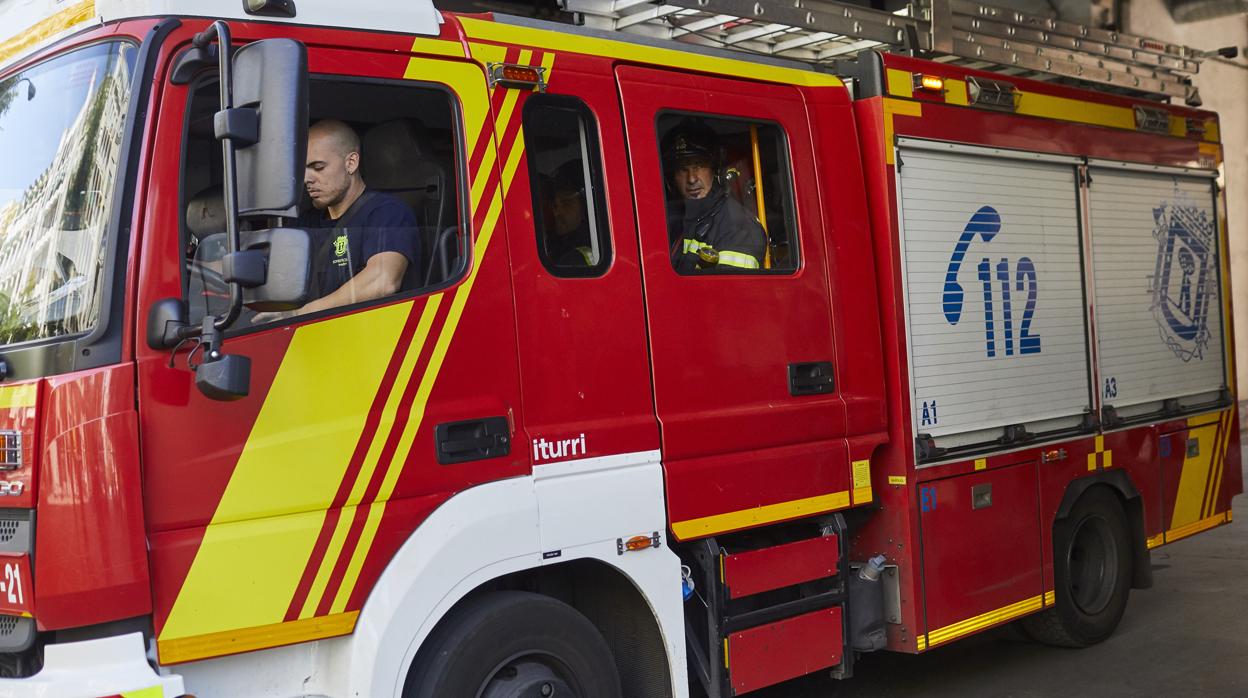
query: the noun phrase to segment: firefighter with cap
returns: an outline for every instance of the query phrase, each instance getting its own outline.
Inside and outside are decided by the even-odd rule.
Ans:
[[[545,241],[546,256],[555,267],[582,267],[593,266],[597,261],[591,246],[589,222],[587,212],[583,161],[578,158],[564,163],[556,169],[550,184],[549,210],[550,214]]]
[[[765,254],[766,235],[761,225],[718,181],[717,135],[700,119],[686,118],[668,132],[662,141],[662,154],[666,178],[680,200],[669,206],[669,232],[672,237],[671,260],[677,272],[682,274],[712,271],[719,273],[743,272],[758,269]]]

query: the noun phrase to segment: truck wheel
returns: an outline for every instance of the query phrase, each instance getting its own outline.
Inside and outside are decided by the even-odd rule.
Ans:
[[[1035,640],[1051,645],[1080,648],[1101,642],[1111,635],[1122,618],[1128,599],[1132,567],[1129,528],[1124,511],[1116,496],[1107,489],[1096,487],[1084,494],[1067,517],[1054,525],[1054,553],[1055,605],[1021,621],[1022,629]]]
[[[429,637],[410,670],[403,696],[410,698],[621,698],[620,683],[611,650],[595,626],[574,608],[556,599],[528,592],[504,591],[486,594],[450,612]]]

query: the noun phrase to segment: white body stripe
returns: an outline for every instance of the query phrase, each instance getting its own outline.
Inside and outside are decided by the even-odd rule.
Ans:
[[[662,470],[658,451],[653,451],[535,465],[533,475],[485,484],[458,494],[437,509],[402,546],[373,588],[351,636],[178,666],[190,691],[201,698],[236,695],[245,687],[246,695],[281,696],[323,695],[332,697],[399,696],[406,673],[419,647],[440,618],[471,590],[490,580],[509,573],[585,558],[597,559],[621,571],[639,589],[654,613],[666,647],[674,697],[687,696],[680,563],[667,544]],[[663,540],[662,547],[618,555],[615,540],[658,531]],[[258,675],[274,681],[257,692]],[[560,556],[543,561],[543,553],[557,550]]]

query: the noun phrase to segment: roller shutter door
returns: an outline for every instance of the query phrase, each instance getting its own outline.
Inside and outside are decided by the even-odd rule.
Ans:
[[[1103,403],[1124,412],[1146,412],[1160,408],[1163,400],[1175,398],[1183,402],[1207,402],[1226,386],[1224,365],[1220,252],[1211,179],[1092,168],[1089,190],[1090,233],[1092,242],[1100,388]]]
[[[907,148],[903,141],[899,179],[912,398],[916,433],[930,435],[944,448],[998,439],[1008,425],[1024,425],[1033,433],[1077,426],[1090,407],[1091,395],[1075,167],[1073,163],[1015,159],[1003,156]]]

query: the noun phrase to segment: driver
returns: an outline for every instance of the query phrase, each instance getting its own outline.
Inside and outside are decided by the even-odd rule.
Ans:
[[[402,201],[385,193],[368,190],[360,172],[361,158],[360,138],[350,126],[338,120],[321,120],[309,129],[304,183],[314,208],[299,219],[299,227],[316,230],[322,234],[313,261],[314,290],[321,296],[292,312],[296,316],[383,297],[415,286],[415,275],[420,266],[419,235],[413,213]],[[270,320],[277,314],[261,313],[254,322]]]

